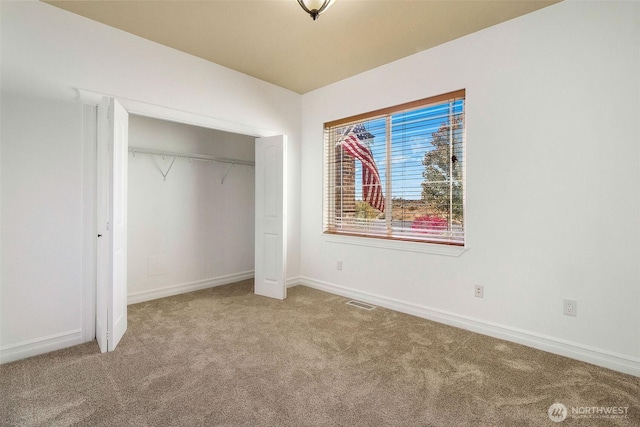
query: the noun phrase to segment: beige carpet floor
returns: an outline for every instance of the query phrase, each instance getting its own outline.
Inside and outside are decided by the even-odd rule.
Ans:
[[[287,300],[279,301],[252,295],[252,281],[244,282],[129,306],[129,330],[114,353],[100,354],[95,342],[0,366],[1,426],[468,426],[538,426],[551,425],[640,426],[640,382],[639,378],[381,308],[369,311],[347,305],[345,298],[301,286],[290,288]],[[579,418],[571,413],[571,408],[606,407],[626,408],[626,418]],[[552,403],[563,403],[570,414],[562,424],[553,423],[546,412]]]

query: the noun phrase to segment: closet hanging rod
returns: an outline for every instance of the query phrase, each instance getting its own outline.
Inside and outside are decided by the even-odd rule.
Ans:
[[[235,159],[199,154],[193,153],[175,152],[164,150],[130,146],[127,150],[135,155],[137,153],[150,154],[171,157],[176,157],[208,161],[241,165],[255,166],[255,162],[246,160]]]

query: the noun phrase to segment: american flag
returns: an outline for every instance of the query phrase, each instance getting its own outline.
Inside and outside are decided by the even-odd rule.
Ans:
[[[384,213],[384,198],[379,173],[373,156],[370,149],[363,141],[373,136],[367,132],[362,124],[352,125],[347,127],[342,136],[340,143],[344,150],[352,156],[360,161],[363,167],[362,179],[363,199],[368,202],[371,206]]]

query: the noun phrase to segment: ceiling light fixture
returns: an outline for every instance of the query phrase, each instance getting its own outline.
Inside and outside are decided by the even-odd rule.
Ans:
[[[303,9],[306,12],[311,16],[313,20],[317,20],[318,16],[331,6],[336,0],[297,0],[299,4]]]

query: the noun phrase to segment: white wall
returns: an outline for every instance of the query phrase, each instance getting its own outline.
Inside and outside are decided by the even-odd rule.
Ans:
[[[83,154],[83,110],[79,102],[78,89],[112,95],[132,105],[152,105],[160,111],[181,112],[184,118],[219,124],[221,128],[257,136],[288,134],[289,176],[299,176],[300,138],[300,95],[211,63],[78,16],[41,2],[4,2],[0,3],[2,127],[2,256],[0,360],[4,362],[77,343],[77,335],[84,335],[89,326],[82,324],[79,292],[90,287],[90,274],[84,274],[82,260],[88,252],[83,240],[87,211],[84,185],[92,167]],[[288,277],[299,276],[299,179],[289,181]],[[10,266],[7,248],[20,248],[18,269]],[[26,176],[30,177],[24,192],[12,193],[13,183],[19,183]],[[20,232],[11,231],[15,217],[20,217]],[[46,147],[42,156],[33,148]],[[43,238],[53,233],[57,239]],[[41,194],[43,202],[35,200]],[[57,299],[51,300],[52,291]]]
[[[222,179],[230,164],[177,158],[164,181],[161,171],[167,173],[173,158],[144,154],[130,155],[128,166],[128,287],[129,303],[141,301],[253,277],[254,263],[254,167],[241,165],[232,166],[223,184]],[[252,137],[132,115],[129,121],[129,146],[143,147],[253,161],[255,141]]]
[[[1,171],[2,219],[0,232],[3,245],[1,264],[1,293],[0,322],[2,326],[1,345],[4,356],[31,348],[34,339],[45,349],[52,349],[60,340],[74,344],[82,342],[82,205],[82,128],[76,125],[83,112],[81,104],[23,97],[2,93]]]
[[[640,375],[640,179],[638,163],[640,156],[640,4],[636,2],[564,2],[303,95],[302,108],[302,243],[301,269],[303,283],[428,317]],[[328,121],[463,88],[467,94],[467,252],[454,257],[327,242],[322,234],[322,123]],[[563,298],[578,300],[578,317],[562,315]],[[485,299],[473,298],[473,284],[485,285]],[[336,260],[343,260],[343,271],[336,271]]]

